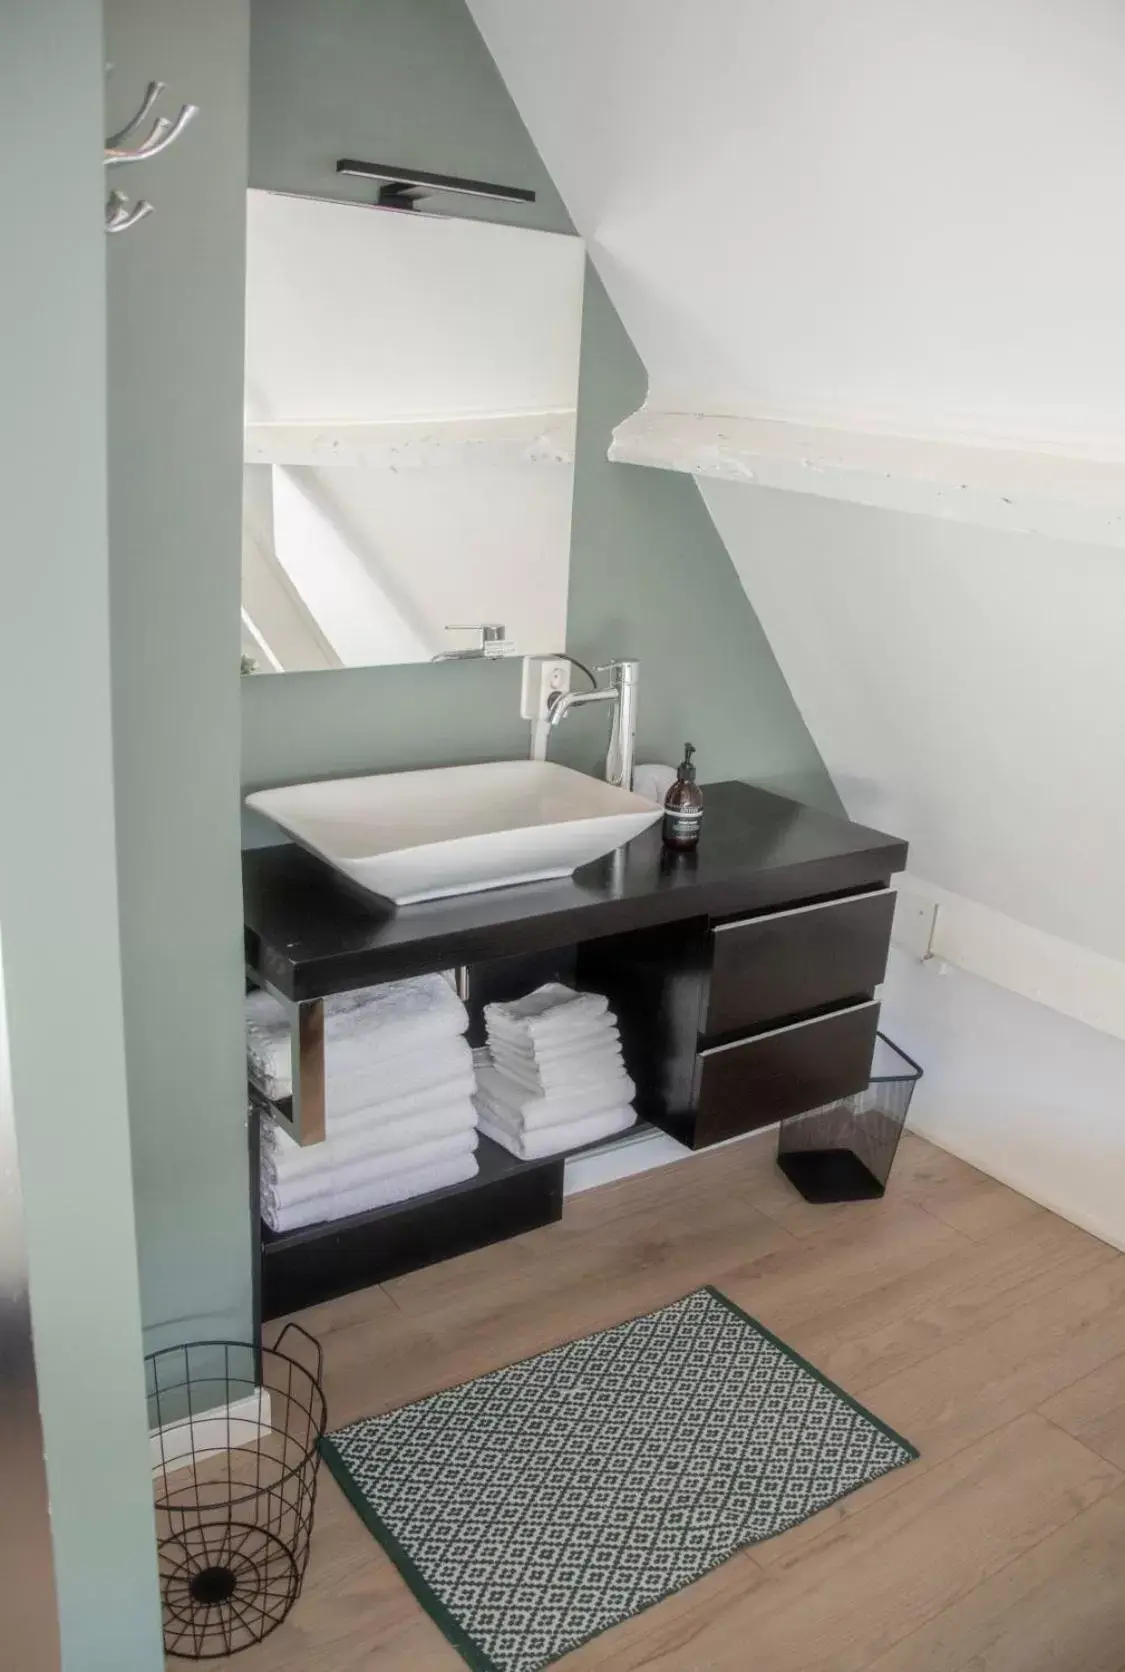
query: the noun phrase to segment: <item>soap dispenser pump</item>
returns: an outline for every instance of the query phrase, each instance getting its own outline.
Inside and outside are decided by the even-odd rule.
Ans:
[[[667,847],[681,851],[693,849],[698,845],[703,814],[703,794],[696,781],[696,768],[692,760],[696,747],[690,742],[685,744],[684,759],[678,768],[676,781],[669,789],[664,802],[663,841]]]

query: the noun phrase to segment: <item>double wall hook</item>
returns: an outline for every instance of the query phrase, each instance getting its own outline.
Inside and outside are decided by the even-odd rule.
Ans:
[[[105,213],[105,230],[109,235],[125,231],[135,225],[153,211],[153,205],[147,200],[141,199],[131,206],[123,194],[114,190],[107,201]]]
[[[184,105],[175,119],[158,116],[145,139],[133,147],[127,144],[153,110],[166,86],[161,80],[148,83],[141,105],[130,121],[106,140],[104,162],[108,168],[148,159],[161,153],[175,142],[198,113],[198,107],[192,104]],[[116,233],[128,230],[152,212],[153,205],[141,198],[132,207],[122,193],[113,190],[105,205],[105,224],[107,233]]]

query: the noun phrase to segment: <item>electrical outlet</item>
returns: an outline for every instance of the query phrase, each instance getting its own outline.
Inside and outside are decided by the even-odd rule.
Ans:
[[[548,699],[554,693],[567,693],[570,688],[571,665],[566,659],[552,656],[530,656],[524,658],[521,697],[521,716],[529,721],[544,720],[548,717]]]

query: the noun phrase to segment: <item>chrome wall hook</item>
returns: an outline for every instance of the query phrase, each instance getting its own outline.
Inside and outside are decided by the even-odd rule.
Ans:
[[[105,211],[105,228],[107,233],[117,233],[125,231],[135,225],[153,211],[153,205],[145,199],[140,199],[132,207],[122,193],[113,191],[107,201]]]
[[[167,84],[161,81],[151,81],[148,85],[141,106],[128,123],[114,134],[108,137],[105,143],[107,151],[116,150],[132,135],[152,110],[160,96],[166,89]]]
[[[154,79],[148,84],[141,104],[134,116],[105,142],[104,165],[108,168],[144,160],[160,154],[176,141],[198,113],[199,106],[185,103],[175,118],[157,117],[145,139],[133,147],[126,143],[138,130],[154,109],[161,95],[166,89],[166,83]],[[127,230],[152,213],[153,205],[143,198],[131,206],[122,193],[113,190],[105,205],[105,227],[108,234]]]
[[[183,132],[198,112],[198,106],[188,104],[183,107],[174,121],[165,117],[157,118],[147,138],[134,148],[107,147],[105,154],[105,167],[111,167],[143,160],[156,155],[169,147]]]

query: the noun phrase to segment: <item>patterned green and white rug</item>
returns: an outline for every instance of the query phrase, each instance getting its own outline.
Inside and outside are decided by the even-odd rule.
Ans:
[[[323,1443],[326,1462],[365,1523],[394,1561],[415,1595],[475,1672],[536,1672],[592,1637],[689,1584],[745,1547],[782,1531],[919,1454],[713,1288],[704,1288],[667,1307],[334,1433]]]

